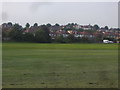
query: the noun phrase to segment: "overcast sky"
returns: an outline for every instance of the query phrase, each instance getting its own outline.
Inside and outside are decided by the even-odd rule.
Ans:
[[[116,2],[43,2],[22,2],[4,2],[2,5],[2,18],[3,22],[9,22],[18,23],[24,26],[27,22],[31,24],[32,25],[35,23],[41,24],[45,24],[49,23],[53,24],[58,23],[63,25],[69,23],[76,23],[84,25],[90,24],[92,25],[97,24],[102,27],[108,25],[106,26],[113,27],[118,27],[118,3]]]

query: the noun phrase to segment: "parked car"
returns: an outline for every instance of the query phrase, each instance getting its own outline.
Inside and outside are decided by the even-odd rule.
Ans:
[[[103,43],[115,43],[113,41],[105,40],[103,40]]]

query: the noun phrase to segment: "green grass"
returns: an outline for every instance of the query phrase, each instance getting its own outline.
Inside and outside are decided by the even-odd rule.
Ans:
[[[2,48],[3,46],[3,87],[6,88],[116,88],[118,84],[118,76],[117,78],[118,72],[118,53],[117,48],[118,50],[118,45],[116,44],[48,44],[28,43],[3,43]]]

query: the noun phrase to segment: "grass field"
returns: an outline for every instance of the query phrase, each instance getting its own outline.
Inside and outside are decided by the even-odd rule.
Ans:
[[[118,86],[118,76],[117,78],[118,72],[118,53],[117,48],[118,50],[118,45],[116,44],[51,44],[21,43],[3,43],[3,58],[3,88],[117,88]]]

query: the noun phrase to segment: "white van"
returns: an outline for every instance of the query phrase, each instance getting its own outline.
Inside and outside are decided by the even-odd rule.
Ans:
[[[113,43],[113,41],[105,40],[103,40],[103,43]]]

